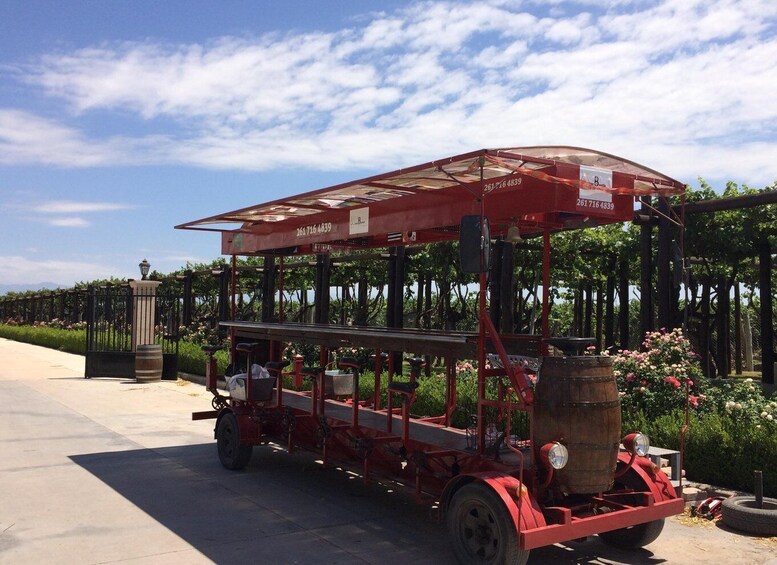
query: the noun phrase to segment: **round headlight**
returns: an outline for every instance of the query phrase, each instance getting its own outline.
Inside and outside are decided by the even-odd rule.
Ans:
[[[623,443],[626,450],[639,456],[644,457],[648,454],[650,447],[650,443],[648,437],[641,433],[633,433],[624,438]]]
[[[554,469],[559,470],[566,466],[568,459],[568,451],[566,447],[558,442],[555,442],[544,445],[541,451],[546,464],[550,465]]]

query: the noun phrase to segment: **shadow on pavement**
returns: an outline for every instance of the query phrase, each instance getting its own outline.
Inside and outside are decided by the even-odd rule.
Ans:
[[[289,454],[270,445],[255,448],[251,463],[244,472],[227,471],[219,462],[214,443],[197,445],[70,456],[72,460],[203,554],[217,563],[237,559],[245,561],[283,563],[455,563],[444,526],[436,522],[428,504],[417,505],[411,492],[390,483],[363,484],[360,477],[341,469],[325,468],[307,453]],[[663,563],[647,550],[626,552],[610,548],[594,537],[585,541],[533,550],[529,563],[585,564],[606,562],[645,565]]]

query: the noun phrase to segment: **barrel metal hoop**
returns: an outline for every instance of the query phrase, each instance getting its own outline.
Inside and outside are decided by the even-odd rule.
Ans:
[[[620,400],[612,400],[614,401],[596,402],[591,401],[569,402],[565,402],[561,403],[561,407],[584,408],[612,408],[620,406]]]
[[[602,376],[590,376],[568,375],[564,375],[558,376],[559,375],[550,377],[557,381],[578,381],[588,383],[600,383],[611,382],[615,379],[612,375]],[[539,376],[542,378],[542,375]]]
[[[601,356],[582,356],[578,357],[543,357],[541,362],[558,367],[579,366],[589,367],[598,366],[608,367],[613,365],[613,360],[611,357]]]

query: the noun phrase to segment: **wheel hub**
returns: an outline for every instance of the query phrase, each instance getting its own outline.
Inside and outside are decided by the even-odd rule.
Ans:
[[[498,538],[493,527],[493,518],[487,510],[479,505],[476,505],[471,508],[462,524],[462,528],[463,538],[466,540],[472,554],[482,559],[488,559],[494,555],[498,547]]]

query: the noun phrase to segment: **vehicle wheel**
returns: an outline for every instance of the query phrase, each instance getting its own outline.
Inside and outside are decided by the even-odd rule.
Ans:
[[[520,549],[518,535],[511,517],[504,503],[491,488],[481,483],[470,483],[460,489],[453,497],[446,519],[447,526],[455,554],[460,563],[468,565],[475,563],[522,565],[528,561],[529,551]]]
[[[621,549],[638,549],[655,541],[663,530],[665,519],[661,519],[653,521],[598,534],[602,541],[607,545]]]
[[[722,502],[721,515],[723,523],[734,529],[760,536],[777,536],[777,499],[763,497],[763,508],[757,508],[754,495],[730,497]]]
[[[240,445],[240,433],[236,418],[233,413],[229,412],[223,416],[219,423],[217,430],[217,445],[220,462],[227,468],[233,470],[243,469],[249,463],[252,453],[253,446],[249,445]]]

